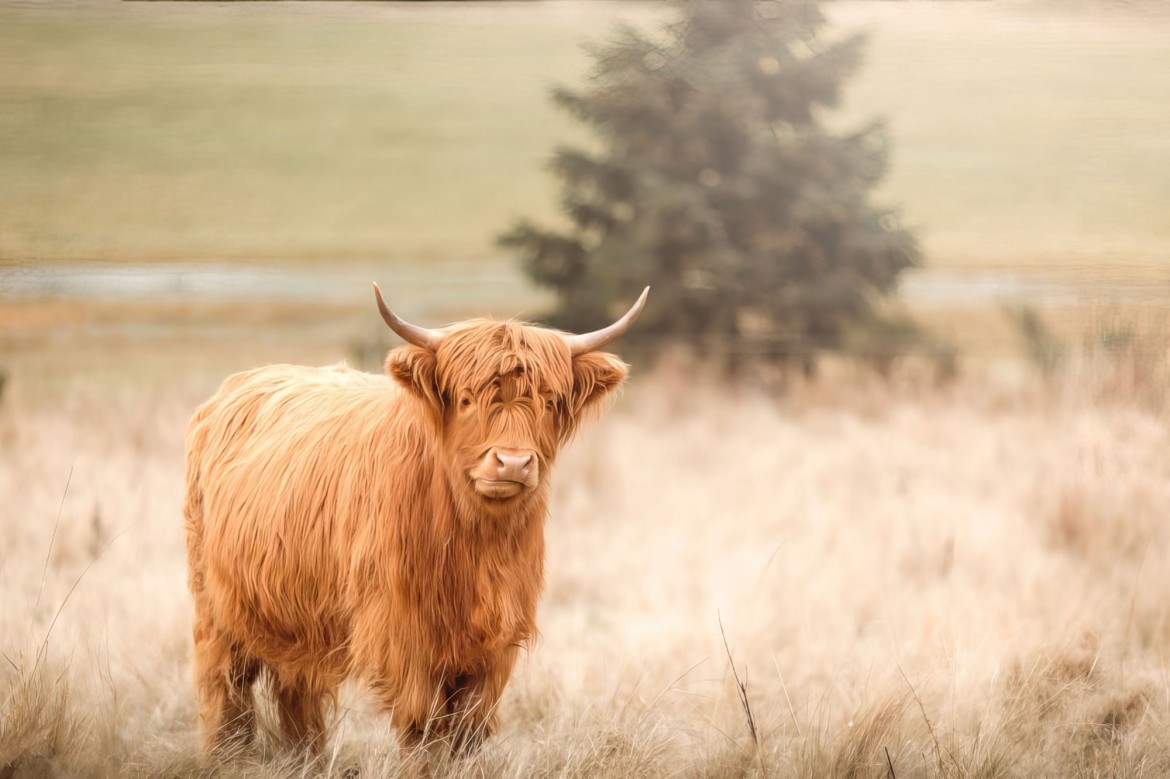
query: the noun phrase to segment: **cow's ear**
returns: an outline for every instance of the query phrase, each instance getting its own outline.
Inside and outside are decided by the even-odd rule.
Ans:
[[[440,394],[437,385],[437,359],[435,353],[428,349],[412,345],[396,348],[387,355],[386,372],[402,386],[438,409],[441,405]]]
[[[596,406],[597,402],[619,387],[625,380],[628,374],[629,367],[615,355],[601,352],[591,352],[572,358],[574,408],[578,415]]]

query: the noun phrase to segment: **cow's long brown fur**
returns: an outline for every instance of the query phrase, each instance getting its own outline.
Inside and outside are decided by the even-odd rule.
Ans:
[[[387,357],[388,378],[349,370],[276,365],[234,375],[194,414],[188,433],[186,520],[190,587],[193,594],[196,683],[207,748],[250,739],[254,732],[253,682],[269,679],[287,740],[312,749],[321,747],[326,709],[344,679],[359,676],[371,685],[406,747],[434,737],[449,737],[454,746],[472,745],[495,727],[495,708],[520,649],[536,635],[535,611],[543,580],[543,524],[547,508],[549,467],[587,412],[626,377],[626,366],[613,355],[594,353],[573,357],[557,332],[515,323],[478,321],[452,328],[435,353],[417,346],[402,346]],[[492,501],[477,494],[467,473],[492,445],[533,450],[538,454],[539,484],[513,500]]]

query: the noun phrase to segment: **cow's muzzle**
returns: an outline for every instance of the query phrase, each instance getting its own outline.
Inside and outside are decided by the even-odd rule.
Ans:
[[[471,474],[477,492],[486,497],[496,499],[504,499],[514,497],[526,490],[537,486],[539,477],[539,462],[535,451],[500,447],[493,447],[484,456]]]

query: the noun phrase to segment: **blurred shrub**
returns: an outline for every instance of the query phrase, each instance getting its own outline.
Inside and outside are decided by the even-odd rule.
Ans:
[[[1051,329],[1033,305],[1004,309],[1021,338],[1024,353],[1040,375],[1048,382],[1062,382],[1068,390],[1083,393],[1094,399],[1126,403],[1164,413],[1170,406],[1170,323],[1163,312],[1120,309],[1099,310],[1091,313],[1079,344],[1073,338],[1063,339]]]
[[[1103,399],[1132,403],[1162,413],[1170,409],[1170,327],[1164,312],[1141,313],[1132,311],[1115,310],[1097,313],[1083,340],[1083,371],[1089,379],[1095,395]]]
[[[819,353],[844,350],[849,335],[871,330],[880,350],[899,349],[894,334],[913,335],[905,322],[886,323],[879,305],[902,271],[921,261],[917,241],[891,211],[871,204],[870,193],[886,172],[886,140],[880,123],[838,134],[824,125],[822,110],[837,104],[842,83],[859,65],[863,38],[826,39],[824,18],[815,1],[757,2],[750,0],[683,0],[676,20],[653,34],[625,28],[613,40],[593,48],[594,72],[586,88],[555,91],[554,101],[594,131],[599,141],[592,150],[561,148],[552,165],[562,182],[562,207],[569,224],[563,232],[522,221],[500,238],[501,244],[519,251],[524,271],[538,284],[555,291],[559,302],[546,321],[569,330],[589,330],[623,312],[647,283],[654,287],[651,302],[629,341],[658,350],[674,341],[732,373],[756,363],[781,363],[812,372]]]
[[[1067,350],[1065,346],[1046,324],[1036,308],[1030,305],[1022,305],[1014,307],[1006,308],[1005,312],[1021,338],[1027,356],[1032,364],[1046,381],[1052,380],[1065,360]]]
[[[924,332],[907,314],[891,313],[866,323],[861,327],[853,327],[845,330],[842,342],[842,352],[852,357],[860,364],[867,366],[884,379],[889,379],[897,363],[912,357],[928,364],[935,384],[946,384],[957,378],[959,370],[959,353],[956,344]]]

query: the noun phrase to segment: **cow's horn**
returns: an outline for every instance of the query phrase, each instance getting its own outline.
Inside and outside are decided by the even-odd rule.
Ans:
[[[647,286],[639,298],[624,316],[606,328],[585,334],[570,335],[565,338],[573,357],[600,349],[626,332],[637,320],[646,302],[651,287]]]
[[[441,332],[420,327],[407,322],[390,310],[382,297],[378,284],[374,281],[373,285],[378,306],[382,317],[388,326],[406,342],[435,351],[443,337]]]

